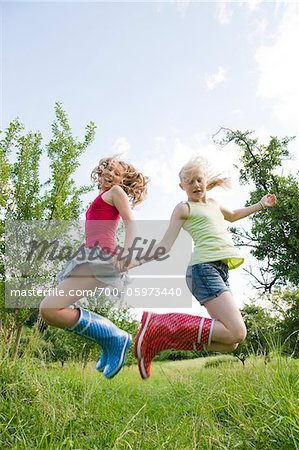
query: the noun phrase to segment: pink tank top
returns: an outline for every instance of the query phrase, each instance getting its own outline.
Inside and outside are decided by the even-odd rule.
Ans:
[[[98,246],[102,248],[105,253],[113,253],[116,247],[115,236],[120,216],[119,212],[117,208],[109,204],[102,199],[102,196],[106,190],[96,197],[89,207],[86,213],[85,232],[85,240],[86,238],[85,246],[89,248],[94,246]]]

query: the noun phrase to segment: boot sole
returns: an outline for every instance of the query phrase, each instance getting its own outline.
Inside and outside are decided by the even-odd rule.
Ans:
[[[147,330],[151,317],[152,313],[150,312],[144,312],[142,316],[141,325],[141,327],[136,337],[135,343],[134,346],[134,353],[135,357],[139,360],[143,358],[141,351],[141,348],[144,336]]]
[[[135,356],[138,360],[138,367],[141,378],[145,380],[149,378],[149,376],[146,371],[144,365],[144,359],[141,352],[141,348],[145,333],[146,333],[152,314],[152,313],[148,312],[144,312],[142,316],[141,325],[141,327],[137,335],[134,346],[134,354]]]
[[[143,358],[138,360],[138,366],[139,372],[141,376],[142,379],[145,380],[149,378],[149,376],[146,371],[144,365],[144,360]]]
[[[104,362],[100,367],[99,362],[100,362],[103,355],[103,352],[96,366],[96,370],[100,371],[98,372],[103,372],[107,363],[107,357],[106,357]]]
[[[120,371],[124,364],[127,351],[129,350],[132,342],[132,337],[128,332],[127,335],[125,343],[122,350],[121,357],[119,363],[114,371],[108,374],[103,374],[106,378],[110,379],[117,375],[119,371]]]

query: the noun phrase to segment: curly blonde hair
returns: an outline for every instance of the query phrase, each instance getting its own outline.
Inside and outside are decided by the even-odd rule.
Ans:
[[[101,179],[102,173],[106,166],[112,161],[116,161],[120,165],[123,170],[123,177],[122,181],[120,185],[127,195],[133,207],[142,202],[145,198],[147,194],[147,185],[149,181],[149,178],[145,176],[140,172],[131,164],[127,163],[123,161],[119,160],[117,155],[109,157],[102,158],[94,169],[91,173],[91,179],[98,187],[100,189],[102,188],[101,183]]]
[[[182,168],[179,173],[180,180],[187,182],[193,178],[199,170],[202,170],[207,180],[207,185],[206,189],[210,190],[218,186],[225,188],[231,188],[231,182],[230,178],[226,177],[222,174],[213,174],[207,159],[201,156],[197,156],[189,160]]]

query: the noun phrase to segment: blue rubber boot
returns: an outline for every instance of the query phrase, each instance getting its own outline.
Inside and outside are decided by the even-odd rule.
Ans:
[[[103,353],[96,366],[97,370],[103,371],[103,375],[107,378],[111,379],[120,371],[124,363],[126,354],[130,347],[132,339],[130,334],[120,329],[109,320],[97,314],[81,308],[79,308],[80,314],[79,320],[73,327],[68,329],[69,330],[95,341],[102,347]]]

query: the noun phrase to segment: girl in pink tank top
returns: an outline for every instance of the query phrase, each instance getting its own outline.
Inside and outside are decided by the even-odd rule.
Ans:
[[[104,193],[109,191],[102,191],[96,198],[89,207],[86,213],[85,231],[86,241],[86,247],[90,248],[98,244],[106,253],[113,253],[115,246],[115,237],[120,217],[120,213],[116,207],[104,201],[102,197]]]
[[[143,200],[147,192],[148,178],[144,176],[131,165],[119,160],[116,156],[100,159],[98,166],[92,171],[91,178],[98,186],[100,193],[91,204],[86,212],[84,258],[76,256],[68,262],[63,271],[57,275],[58,287],[53,294],[46,297],[40,305],[40,312],[43,319],[48,324],[80,334],[97,342],[102,348],[102,356],[95,367],[107,378],[113,378],[120,370],[124,363],[126,354],[130,347],[132,338],[130,334],[120,329],[109,320],[95,313],[83,308],[69,308],[72,304],[85,296],[83,291],[87,290],[96,292],[97,288],[109,286],[118,287],[122,275],[113,267],[112,258],[116,251],[116,232],[120,218],[124,221],[125,237],[122,255],[125,256],[134,241],[134,231],[132,208]],[[56,292],[64,292],[61,296],[55,296]]]

